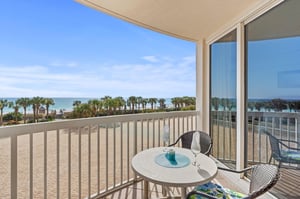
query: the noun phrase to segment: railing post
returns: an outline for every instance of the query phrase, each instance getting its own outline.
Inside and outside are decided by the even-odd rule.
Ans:
[[[245,112],[246,108],[245,89],[245,83],[244,79],[245,75],[245,58],[244,53],[245,45],[244,24],[240,22],[237,26],[237,81],[236,86],[237,86],[236,90],[237,94],[236,127],[236,138],[237,142],[236,151],[236,168],[237,170],[241,170],[246,167],[245,166],[245,162],[247,161],[246,152],[247,154],[247,147],[245,147],[245,144],[247,144],[247,136],[244,134],[247,134],[247,125],[245,124],[247,120]]]
[[[11,197],[12,199],[16,199],[17,197],[17,167],[18,169],[17,162],[17,137],[18,136],[14,135],[12,136],[11,137]]]
[[[295,140],[298,144],[297,143],[297,148],[300,148],[300,123],[299,121],[300,117],[300,113],[297,113],[295,119]],[[299,163],[297,167],[300,168],[300,167]]]
[[[134,146],[134,155],[138,154],[137,153],[137,122],[135,119],[134,124],[134,130],[133,128],[134,134],[134,144],[133,142]]]
[[[134,154],[132,155],[136,155],[137,153],[137,120],[134,120],[134,124],[133,129],[134,133],[133,140]],[[137,179],[137,176],[135,172],[134,177],[134,179]]]
[[[295,119],[295,139],[296,139],[295,141],[299,143],[298,145],[298,149],[300,146],[300,131],[299,133],[300,129],[300,123],[299,121],[300,117],[300,113],[297,113]]]

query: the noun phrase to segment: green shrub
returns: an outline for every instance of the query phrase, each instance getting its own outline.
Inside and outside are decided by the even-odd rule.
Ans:
[[[15,120],[15,113],[13,112],[12,112],[5,114],[3,117],[3,121],[8,121]],[[23,116],[21,113],[18,113],[17,116],[17,121],[18,121],[22,120]]]

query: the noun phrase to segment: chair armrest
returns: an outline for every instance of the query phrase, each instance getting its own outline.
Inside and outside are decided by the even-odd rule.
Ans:
[[[208,155],[209,155],[210,152],[212,147],[212,144],[210,144],[208,150],[204,152],[203,153],[203,154]]]
[[[178,137],[176,141],[172,144],[169,144],[168,147],[170,147],[176,145],[180,140],[182,136],[182,135]]]
[[[188,199],[193,195],[197,195],[205,197],[205,199],[217,199],[217,198],[203,192],[198,191],[194,190],[190,192],[189,192],[186,198],[187,199]]]
[[[238,173],[243,173],[248,171],[252,169],[254,167],[248,167],[244,169],[237,171],[239,170],[235,170],[222,167],[218,167],[218,169],[231,172]]]
[[[176,143],[170,144],[167,146],[170,147],[175,145],[179,142],[174,142]]]
[[[288,149],[290,149],[300,151],[300,148],[297,148],[291,147],[281,141],[291,142],[289,143],[295,143],[300,145],[300,143],[295,141],[283,140],[282,141],[280,138],[279,143]]]
[[[281,139],[277,139],[281,142],[286,142],[298,144],[300,145],[300,142],[292,140]]]

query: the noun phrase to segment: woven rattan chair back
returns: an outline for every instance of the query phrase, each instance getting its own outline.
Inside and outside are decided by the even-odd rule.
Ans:
[[[200,138],[201,152],[207,155],[210,155],[210,153],[212,145],[212,140],[210,136],[206,133],[201,131],[197,131],[200,132]],[[190,131],[182,134],[182,135],[172,144],[168,146],[172,146],[176,145],[181,139],[181,147],[189,149],[191,148],[191,145],[193,137],[193,133],[197,132],[195,131]]]
[[[274,186],[277,182],[280,176],[279,169],[277,166],[268,164],[259,164],[261,165],[256,165],[252,167],[251,176],[251,178],[249,190],[249,194],[247,198],[251,199],[261,195],[266,192]]]
[[[269,137],[269,141],[271,146],[272,154],[272,156],[274,159],[279,161],[281,158],[280,148],[278,139],[272,135],[268,132],[265,132],[265,134]]]

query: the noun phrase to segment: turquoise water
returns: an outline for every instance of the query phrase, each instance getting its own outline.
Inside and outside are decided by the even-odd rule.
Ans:
[[[66,111],[72,111],[73,109],[73,102],[76,101],[81,101],[81,103],[86,103],[90,100],[96,98],[52,98],[54,101],[55,105],[51,105],[49,108],[49,112],[56,110],[57,112],[61,110]],[[166,98],[166,102],[165,103],[167,107],[168,107],[172,106],[171,99],[172,98]],[[4,113],[13,112],[14,110],[10,108],[6,107],[3,110]],[[15,102],[18,98],[0,98],[1,99],[5,99],[11,102]],[[29,107],[27,107],[27,113],[33,112],[31,106]],[[19,112],[23,113],[23,108],[21,108],[20,107]],[[150,107],[150,103],[146,106],[149,108]]]

